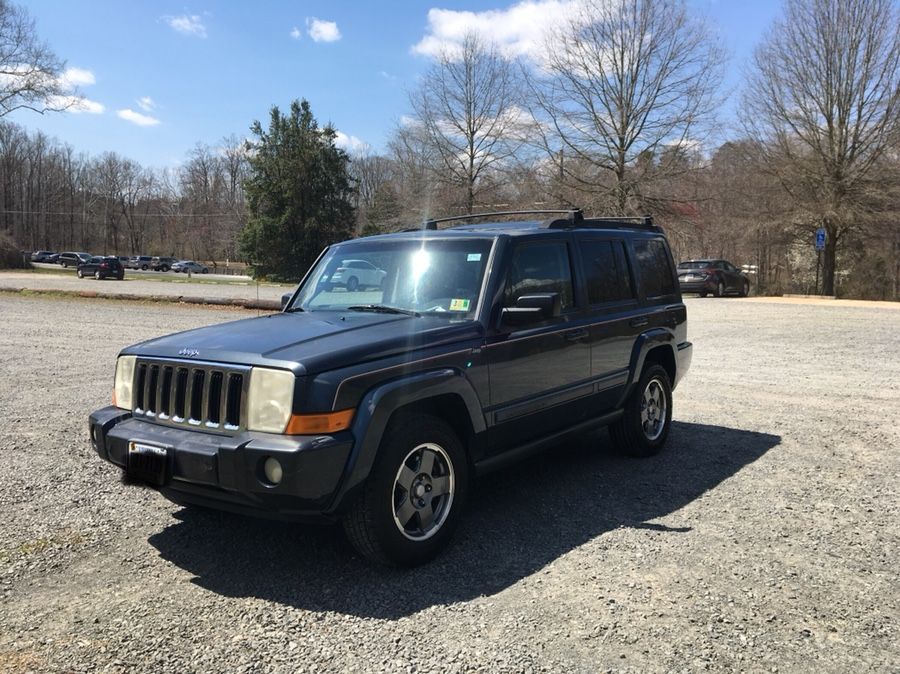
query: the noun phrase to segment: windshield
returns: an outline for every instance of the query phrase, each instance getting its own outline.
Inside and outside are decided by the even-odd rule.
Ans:
[[[332,247],[313,269],[289,310],[315,311],[320,310],[379,310],[392,309],[416,313],[470,318],[474,316],[492,243],[489,239],[450,240],[446,239],[396,240],[359,241]]]
[[[709,261],[689,261],[685,262],[678,263],[678,269],[686,270],[690,270],[705,269],[711,266],[712,263]]]

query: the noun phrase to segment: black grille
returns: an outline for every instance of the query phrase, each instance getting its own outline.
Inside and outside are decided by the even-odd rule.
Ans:
[[[243,429],[242,406],[245,395],[245,387],[249,382],[249,368],[223,365],[164,361],[141,359],[138,363],[135,376],[135,415],[163,424],[223,432],[231,432]]]

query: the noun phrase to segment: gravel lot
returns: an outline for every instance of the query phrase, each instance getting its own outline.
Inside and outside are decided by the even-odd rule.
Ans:
[[[458,539],[449,552],[427,567],[401,573],[372,568],[353,555],[336,530],[269,523],[221,514],[183,511],[147,489],[121,485],[117,469],[97,459],[87,442],[86,415],[109,400],[114,355],[121,346],[150,336],[247,315],[244,311],[120,302],[0,296],[0,652],[0,672],[221,672],[387,671],[394,672],[800,671],[821,672],[900,671],[900,583],[898,577],[900,438],[900,311],[892,306],[704,299],[688,299],[695,363],[675,396],[675,423],[667,451],[651,460],[629,460],[615,456],[604,433],[550,452],[478,483]]]

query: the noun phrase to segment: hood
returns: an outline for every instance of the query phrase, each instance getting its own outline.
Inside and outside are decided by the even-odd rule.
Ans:
[[[269,366],[291,369],[298,375],[317,373],[371,360],[375,360],[419,348],[439,346],[444,343],[477,338],[483,334],[481,325],[474,321],[450,322],[444,317],[347,312],[297,312],[274,314],[209,326],[152,339],[124,349],[122,353],[150,357],[187,359],[200,361]]]

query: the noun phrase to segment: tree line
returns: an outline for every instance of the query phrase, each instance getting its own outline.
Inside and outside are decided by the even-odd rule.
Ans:
[[[335,129],[317,123],[307,100],[294,102],[286,115],[273,107],[267,127],[253,122],[250,139],[227,138],[215,146],[197,145],[178,169],[157,172],[113,153],[92,157],[0,120],[0,228],[25,248],[81,247],[104,252],[155,253],[211,259],[243,257],[267,275],[294,279],[332,240],[405,228],[430,216],[501,210],[580,207],[590,214],[651,215],[665,228],[677,258],[720,257],[755,267],[759,292],[810,292],[885,299],[900,298],[900,15],[892,0],[785,0],[783,13],[758,44],[740,91],[733,94],[738,118],[726,129],[717,114],[726,101],[721,85],[726,51],[714,32],[680,0],[587,0],[549,27],[543,48],[514,56],[474,31],[442,51],[408,96],[410,114],[397,125],[384,151],[349,155],[336,146]],[[812,244],[817,229],[826,231],[825,249],[817,255]]]

